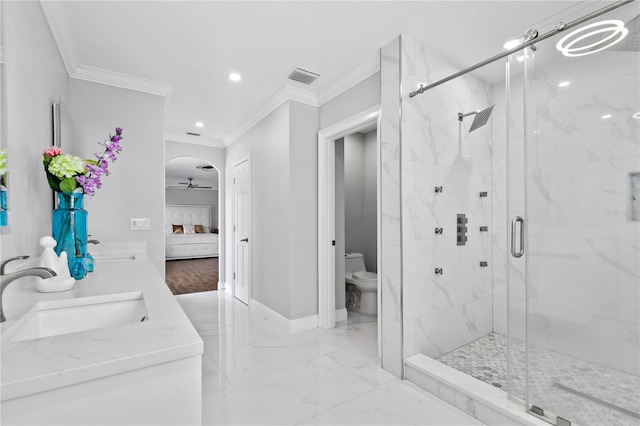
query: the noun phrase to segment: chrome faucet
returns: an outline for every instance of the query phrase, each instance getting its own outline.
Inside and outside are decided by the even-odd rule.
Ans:
[[[7,274],[4,273],[4,271],[6,264],[12,261],[20,259],[26,259],[30,256],[17,256],[0,262],[0,322],[4,322],[6,319],[3,312],[2,303],[2,296],[6,287],[14,280],[28,276],[37,276],[44,279],[53,277],[57,275],[56,272],[48,268],[40,267],[35,267],[22,270]]]

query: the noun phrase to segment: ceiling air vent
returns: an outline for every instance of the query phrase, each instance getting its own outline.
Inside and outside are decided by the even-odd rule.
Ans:
[[[198,133],[188,132],[186,132],[187,135],[195,136],[199,136],[198,137],[202,135]]]
[[[304,84],[310,84],[318,78],[319,74],[314,73],[300,68],[296,68],[288,75],[288,79],[294,80]]]

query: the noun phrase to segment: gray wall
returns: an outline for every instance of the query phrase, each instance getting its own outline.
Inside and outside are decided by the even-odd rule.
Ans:
[[[345,240],[345,251],[350,252],[357,252],[363,254],[367,271],[377,272],[377,169],[376,165],[377,131],[373,130],[365,134],[357,133],[345,137],[344,152],[344,170]]]
[[[317,109],[297,102],[286,102],[227,148],[226,178],[232,183],[234,161],[251,152],[252,194],[252,233],[251,237],[252,269],[252,298],[290,320],[317,314]],[[231,216],[233,207],[233,193],[231,184],[227,196],[227,213]],[[227,225],[229,253],[232,249],[231,219]],[[227,266],[232,271],[232,258],[228,255]]]
[[[380,104],[380,72],[377,72],[348,90],[320,106],[318,113],[318,123],[319,131],[346,119],[370,108]]]
[[[317,314],[318,300],[318,286],[317,282],[318,270],[318,190],[318,173],[317,169],[318,159],[317,137],[318,129],[318,115],[317,108],[295,102],[290,102],[290,163],[291,229],[291,313],[291,319],[301,318]]]
[[[355,133],[344,138],[344,180],[345,212],[345,251],[352,252],[364,253],[364,135],[361,133]]]
[[[346,288],[345,275],[345,189],[344,144],[344,138],[335,141],[335,236],[336,240],[335,253],[335,304],[336,310],[346,308],[346,296],[345,292]]]
[[[364,134],[364,218],[363,222],[364,244],[364,252],[365,264],[367,271],[377,272],[377,129]]]
[[[228,187],[226,198],[226,212],[229,219],[226,225],[227,260],[227,270],[232,271],[232,254],[233,170],[234,162],[245,155],[251,154],[251,183],[252,189],[251,208],[251,242],[250,246],[252,258],[252,298],[287,318],[290,318],[290,263],[289,240],[291,218],[289,174],[289,119],[290,103],[285,103],[257,124],[229,146],[226,150],[225,176]],[[230,288],[232,284],[229,278],[226,285]]]
[[[85,208],[89,213],[88,229],[91,236],[103,242],[146,241],[149,256],[159,272],[164,276],[164,149],[164,97],[79,80],[71,79],[69,85],[69,111],[72,118],[73,145],[72,152],[83,158],[91,158],[93,153],[101,148],[97,143],[103,142],[116,127],[122,127],[124,131],[123,149],[115,162],[109,165],[110,175],[102,179],[102,188],[98,190],[93,198],[85,198]],[[130,218],[150,218],[151,229],[147,231],[130,231]]]
[[[63,149],[69,151],[69,124],[67,91],[68,81],[66,72],[38,2],[2,2],[2,26],[6,77],[6,91],[1,94],[6,120],[3,130],[2,146],[8,152],[10,224],[10,233],[0,237],[2,258],[25,254],[39,256],[41,249],[38,243],[40,237],[51,233],[52,192],[47,183],[42,164],[42,151],[52,143],[51,118],[51,106],[53,102],[60,102],[62,107]]]

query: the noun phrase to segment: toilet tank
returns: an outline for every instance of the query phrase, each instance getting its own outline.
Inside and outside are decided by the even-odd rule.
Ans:
[[[365,267],[362,253],[351,252],[347,252],[345,255],[345,275],[349,276],[355,272],[364,271]]]

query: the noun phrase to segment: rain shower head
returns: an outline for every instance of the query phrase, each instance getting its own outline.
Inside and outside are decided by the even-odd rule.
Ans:
[[[458,113],[458,119],[461,123],[463,120],[463,118],[471,115],[475,115],[474,119],[469,130],[469,133],[485,125],[490,117],[495,104],[483,110],[478,110],[467,113]]]

